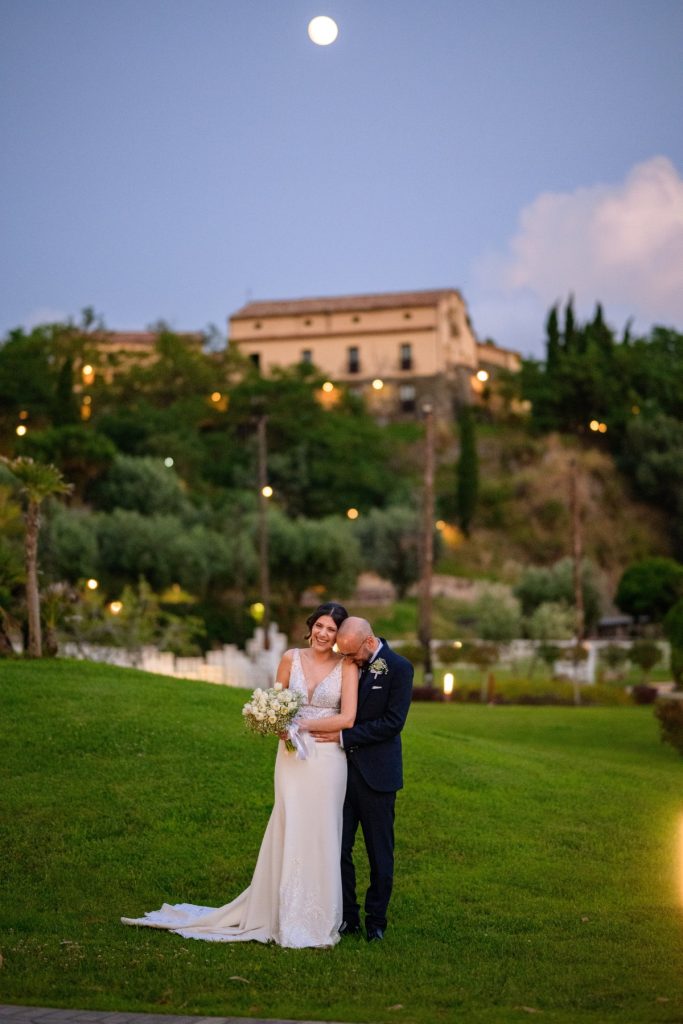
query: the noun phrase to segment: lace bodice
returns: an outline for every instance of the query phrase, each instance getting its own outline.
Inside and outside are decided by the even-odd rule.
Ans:
[[[341,705],[342,659],[339,660],[313,691],[310,704],[308,698],[308,687],[304,674],[299,650],[294,648],[289,684],[289,688],[294,692],[299,692],[303,694],[303,703],[296,717],[301,718],[321,718],[333,716],[339,713]]]

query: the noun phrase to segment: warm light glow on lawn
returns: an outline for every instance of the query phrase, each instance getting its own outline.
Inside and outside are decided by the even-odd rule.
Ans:
[[[443,688],[444,695],[448,696],[452,695],[454,687],[454,674],[450,672],[444,673]]]

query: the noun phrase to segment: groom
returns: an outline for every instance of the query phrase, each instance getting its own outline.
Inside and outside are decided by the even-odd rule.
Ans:
[[[410,707],[414,667],[404,658],[392,650],[384,639],[375,636],[369,623],[363,618],[349,617],[340,625],[336,641],[339,652],[359,667],[358,707],[354,725],[338,734],[318,733],[317,740],[339,740],[347,754],[348,778],[343,814],[341,865],[343,896],[343,921],[340,931],[343,935],[360,935],[360,909],[357,901],[355,872],[352,855],[358,824],[362,828],[370,869],[370,883],[365,900],[365,922],[368,941],[382,940],[387,923],[387,909],[393,885],[394,850],[394,814],[396,793],[403,785],[400,735]]]

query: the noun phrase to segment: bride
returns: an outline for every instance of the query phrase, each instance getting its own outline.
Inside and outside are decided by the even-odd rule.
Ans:
[[[230,903],[217,909],[190,904],[164,905],[160,910],[146,913],[142,918],[121,918],[124,924],[164,928],[186,937],[210,941],[271,941],[290,948],[332,946],[338,941],[342,915],[340,860],[343,806],[347,777],[346,755],[337,742],[311,743],[312,753],[306,760],[299,760],[280,739],[275,764],[275,801],[249,887]],[[286,651],[277,670],[277,681],[302,695],[302,705],[294,721],[304,733],[314,724],[316,731],[334,732],[353,725],[357,706],[358,669],[333,651],[338,627],[349,615],[340,604],[332,603],[320,605],[307,620],[309,648]]]

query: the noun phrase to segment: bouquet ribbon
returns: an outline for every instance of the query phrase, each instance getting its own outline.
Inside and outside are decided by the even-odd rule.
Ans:
[[[315,747],[315,742],[307,732],[301,732],[296,724],[290,724],[287,729],[287,735],[292,747],[296,752],[297,759],[304,760],[308,759]]]

